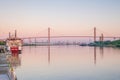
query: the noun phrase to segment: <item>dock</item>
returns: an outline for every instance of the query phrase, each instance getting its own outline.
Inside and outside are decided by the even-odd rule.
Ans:
[[[14,72],[14,70],[10,63],[9,58],[8,60],[9,56],[12,56],[5,51],[5,47],[0,47],[0,80],[17,80],[17,78]]]

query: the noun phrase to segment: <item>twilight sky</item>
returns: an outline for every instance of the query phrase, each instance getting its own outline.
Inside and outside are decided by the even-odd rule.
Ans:
[[[103,33],[106,35],[120,36],[120,0],[0,0],[0,38],[6,37],[8,36],[8,32],[12,32],[16,29],[17,30],[20,37],[33,36],[38,36],[47,34],[47,28],[49,27],[51,28],[53,32],[50,34],[55,35],[92,35],[92,30],[94,26],[97,28],[99,33]]]

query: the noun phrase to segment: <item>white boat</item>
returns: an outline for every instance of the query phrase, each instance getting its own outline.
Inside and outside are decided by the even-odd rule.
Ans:
[[[7,50],[13,53],[21,53],[22,49],[22,45],[23,41],[21,38],[17,38],[16,36],[16,32],[15,31],[15,36],[11,36],[10,34],[8,39],[7,37],[6,44]]]
[[[17,52],[21,53],[22,47],[22,40],[19,38],[8,38],[6,41],[7,50],[13,52]]]

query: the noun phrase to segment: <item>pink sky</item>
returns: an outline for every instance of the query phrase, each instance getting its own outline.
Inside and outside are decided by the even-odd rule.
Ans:
[[[47,28],[50,27],[51,29],[51,34],[54,35],[93,35],[93,28],[96,27],[97,29],[97,35],[99,35],[102,33],[107,36],[119,36],[120,34],[120,15],[119,17],[120,12],[120,8],[119,1],[104,1],[105,0],[97,1],[99,0],[93,1],[85,1],[83,0],[79,1],[77,0],[73,1],[69,0],[53,1],[55,0],[49,1],[50,0],[42,1],[33,0],[29,1],[25,0],[21,1],[14,1],[16,0],[11,1],[7,0],[9,1],[0,1],[0,34],[1,38],[6,37],[7,37],[9,32],[11,32],[13,33],[15,29],[18,31],[18,35],[21,37],[36,36],[47,35]]]

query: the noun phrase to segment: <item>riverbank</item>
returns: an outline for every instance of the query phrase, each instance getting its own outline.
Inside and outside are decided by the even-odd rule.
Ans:
[[[106,41],[100,42],[102,41],[97,41],[93,43],[89,43],[88,46],[97,46],[110,47],[120,47],[120,40],[117,40],[113,41]]]
[[[0,41],[0,45],[5,45],[7,43],[4,41]]]

